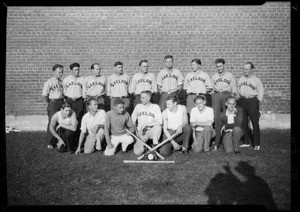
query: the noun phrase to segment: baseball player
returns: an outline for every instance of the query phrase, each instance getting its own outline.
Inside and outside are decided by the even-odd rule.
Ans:
[[[206,102],[206,99],[204,95],[199,95],[194,98],[194,100],[196,107],[192,108],[191,112],[190,123],[193,129],[193,140],[192,149],[196,152],[203,152],[203,148],[206,153],[210,153],[210,145],[211,139],[215,136],[215,132],[212,126],[212,125],[214,121],[214,116],[213,109],[210,107],[205,106]]]
[[[166,108],[166,100],[167,96],[171,94],[174,95],[178,95],[183,86],[183,77],[180,71],[179,70],[174,68],[173,65],[173,56],[171,55],[166,55],[164,59],[166,67],[158,73],[157,80],[158,90],[161,95],[159,101],[159,105],[162,111]]]
[[[132,115],[131,116],[133,124],[136,126],[136,121],[137,123],[137,134],[143,141],[147,142],[149,140],[147,139],[152,139],[154,145],[157,145],[162,131],[162,116],[161,111],[158,105],[156,104],[152,104],[150,101],[152,93],[151,91],[142,91],[141,94],[141,100],[142,104],[137,104],[133,111]],[[144,151],[145,149],[143,143],[137,141],[134,145],[134,153],[137,155],[141,155]]]
[[[71,105],[69,103],[65,102],[62,106],[60,111],[58,111],[52,116],[50,125],[49,127],[50,131],[54,137],[58,140],[57,146],[58,152],[64,152],[69,151],[74,152],[75,150],[75,133],[77,126],[78,122],[76,118],[76,114],[74,110],[71,109]]]
[[[192,134],[192,127],[188,124],[188,120],[186,108],[184,105],[178,105],[177,95],[169,95],[166,99],[166,104],[167,108],[163,111],[162,115],[163,119],[163,133],[164,131],[163,140],[171,137],[171,136],[176,133],[179,135],[169,142],[166,143],[159,148],[159,152],[166,157],[172,154],[172,150],[178,150],[182,147],[182,154],[189,155],[189,149],[188,151],[191,136]],[[183,146],[179,145],[179,143],[183,143]]]
[[[106,77],[102,75],[101,74],[101,67],[99,63],[95,63],[91,65],[91,69],[92,73],[91,75],[86,77],[84,83],[85,92],[83,93],[83,97],[87,102],[87,99],[91,98],[95,98],[97,99],[98,109],[103,109],[104,111],[104,105],[105,103],[104,98],[106,83]]]
[[[239,147],[239,143],[241,139],[244,134],[244,131],[242,126],[243,118],[243,112],[241,108],[237,106],[236,105],[236,97],[231,96],[227,97],[227,98],[225,103],[227,107],[227,110],[222,112],[220,115],[220,120],[222,128],[221,129],[221,135],[223,132],[223,143],[226,153],[229,153],[233,151],[236,155],[240,155]]]
[[[111,156],[115,154],[116,149],[121,142],[123,152],[126,152],[128,145],[132,144],[134,141],[133,137],[126,132],[126,128],[127,129],[133,133],[134,133],[134,126],[132,122],[132,120],[128,112],[125,111],[124,101],[120,98],[116,98],[114,101],[114,107],[112,110],[108,111],[106,116],[105,123],[105,136],[107,144],[107,146],[104,152],[104,155],[109,156]]]
[[[79,123],[81,122],[81,119],[84,113],[84,102],[83,98],[84,88],[84,78],[79,75],[80,71],[80,65],[77,63],[72,63],[69,67],[71,71],[71,74],[64,79],[63,82],[63,87],[64,95],[66,100],[71,106],[71,107],[75,112],[77,117],[76,117]]]
[[[141,92],[147,90],[151,91],[151,93],[156,93],[157,91],[157,86],[155,77],[153,73],[149,73],[148,70],[148,61],[146,60],[141,60],[139,63],[140,68],[140,72],[134,74],[129,87],[129,93],[131,94],[135,94],[134,107],[138,104],[141,103]]]
[[[75,154],[80,154],[81,152],[81,147],[84,140],[85,138],[84,147],[84,153],[89,154],[89,153],[93,153],[95,149],[99,151],[102,149],[102,143],[104,139],[104,131],[105,117],[106,115],[104,110],[100,109],[98,109],[97,99],[93,98],[89,98],[87,101],[88,111],[82,118],[81,123],[81,133],[80,133],[78,146],[75,152]]]
[[[42,94],[46,103],[48,103],[47,110],[48,117],[47,134],[47,146],[49,149],[53,149],[56,144],[55,143],[55,139],[49,129],[49,127],[53,114],[60,110],[64,100],[63,95],[63,87],[62,82],[63,70],[63,66],[59,64],[55,64],[52,68],[53,73],[53,77],[48,80],[44,83]]]
[[[238,82],[238,91],[239,97],[238,103],[243,110],[243,123],[242,125],[245,131],[244,142],[240,147],[249,147],[250,145],[249,135],[250,135],[248,124],[248,118],[249,116],[253,127],[254,141],[253,140],[254,146],[254,150],[260,150],[260,134],[259,119],[260,115],[259,108],[259,102],[262,101],[264,92],[263,86],[261,80],[253,74],[254,65],[250,62],[246,62],[243,68],[244,76],[241,77]]]
[[[215,60],[215,64],[217,69],[217,73],[213,74],[211,82],[212,82],[213,91],[211,92],[212,96],[212,107],[214,111],[215,125],[216,135],[215,140],[215,144],[218,148],[220,143],[221,133],[221,128],[219,118],[220,118],[220,114],[221,112],[226,110],[226,107],[225,102],[227,97],[232,95],[237,96],[237,92],[236,83],[235,77],[229,72],[225,70],[225,60],[222,58],[220,58]]]
[[[193,71],[187,74],[185,78],[183,88],[186,92],[188,95],[186,101],[187,113],[190,114],[191,110],[195,105],[194,100],[195,97],[201,94],[205,96],[207,92],[211,92],[212,90],[212,86],[211,81],[209,75],[205,72],[201,70],[201,60],[199,59],[193,59],[191,62],[192,69]]]
[[[109,76],[107,82],[107,96],[109,96],[111,100],[110,103],[110,108],[113,109],[114,107],[114,102],[116,98],[120,98],[124,101],[125,111],[129,111],[130,104],[130,100],[128,92],[129,90],[130,80],[129,76],[125,73],[123,71],[123,63],[119,61],[117,61],[114,65],[114,67],[115,73]]]

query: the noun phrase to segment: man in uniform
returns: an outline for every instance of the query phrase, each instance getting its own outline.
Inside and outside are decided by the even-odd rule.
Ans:
[[[84,153],[89,154],[89,153],[93,153],[95,149],[95,147],[98,151],[102,149],[102,143],[104,140],[104,131],[105,117],[106,115],[104,110],[98,108],[97,100],[94,98],[90,98],[87,100],[88,112],[82,117],[81,124],[81,131],[79,139],[78,146],[75,152],[75,154],[80,154],[81,152],[81,147],[83,143],[84,139],[85,140],[84,145]]]
[[[246,62],[243,68],[244,76],[241,77],[238,82],[238,87],[239,97],[238,103],[243,110],[243,127],[245,131],[244,142],[240,147],[250,147],[250,142],[249,138],[250,134],[248,124],[248,118],[249,116],[253,127],[253,135],[254,139],[253,143],[254,145],[254,150],[260,150],[260,133],[259,120],[260,116],[259,107],[259,102],[261,102],[263,98],[264,91],[262,83],[260,79],[253,74],[254,65],[250,62]]]
[[[141,100],[142,104],[137,104],[133,112],[131,117],[132,117],[133,124],[136,126],[137,124],[137,134],[141,139],[147,143],[148,140],[151,139],[153,140],[153,145],[157,145],[162,131],[162,116],[161,111],[158,105],[156,104],[152,104],[150,101],[152,93],[151,91],[142,91],[141,94]],[[144,151],[145,149],[143,143],[137,140],[135,144],[134,145],[134,153],[138,155],[141,155]]]
[[[83,94],[85,91],[83,84],[84,86],[84,78],[79,75],[80,71],[80,65],[77,63],[72,63],[69,67],[71,71],[71,74],[64,79],[63,82],[64,94],[66,101],[70,104],[72,109],[74,110],[76,114],[76,118],[79,124],[78,125],[75,134],[76,139],[75,143],[78,139],[80,132],[80,127],[81,119],[84,113],[84,103]]]
[[[159,148],[159,151],[161,155],[166,157],[172,154],[173,149],[178,150],[182,149],[182,154],[189,154],[189,148],[190,140],[192,133],[192,127],[188,124],[188,120],[186,108],[184,105],[178,105],[177,95],[169,95],[166,100],[166,104],[167,108],[162,112],[163,120],[163,133],[164,131],[163,140],[171,137],[173,134],[177,133],[178,135],[171,141],[166,143]],[[179,145],[180,142],[184,145]]]
[[[106,83],[106,77],[102,75],[101,74],[101,68],[99,63],[95,63],[91,65],[91,69],[92,73],[91,75],[86,77],[85,80],[84,85],[85,91],[83,96],[85,100],[90,99],[88,98],[93,98],[97,99],[98,108],[104,110],[104,106],[105,102],[104,103],[104,98]]]
[[[125,112],[124,101],[120,98],[116,98],[114,101],[114,108],[107,112],[105,122],[105,137],[107,144],[107,146],[104,152],[104,155],[109,156],[110,156],[114,155],[119,144],[121,143],[123,153],[124,152],[126,152],[128,145],[132,144],[134,141],[133,137],[128,133],[126,131],[127,128],[131,133],[134,133],[134,126],[132,122],[132,120],[128,112],[126,110]]]
[[[115,99],[120,98],[123,100],[125,109],[128,113],[130,110],[130,100],[128,92],[129,90],[130,80],[129,76],[125,73],[123,71],[123,63],[119,61],[116,61],[114,65],[114,69],[115,73],[109,76],[107,82],[107,94],[110,98],[110,105],[111,111],[114,107],[114,103]]]
[[[220,58],[215,60],[215,64],[217,69],[217,73],[213,74],[211,82],[212,82],[213,91],[211,92],[212,96],[212,107],[214,111],[215,124],[216,136],[215,141],[215,145],[214,149],[216,150],[219,147],[221,135],[221,131],[220,120],[219,120],[221,112],[226,110],[226,107],[225,102],[227,97],[232,95],[237,96],[237,92],[236,83],[235,77],[229,72],[225,70],[225,60],[222,58]]]
[[[129,89],[129,93],[134,94],[135,94],[135,98],[133,107],[135,107],[137,104],[142,103],[141,100],[141,92],[146,90],[151,91],[152,94],[157,92],[157,86],[155,77],[153,73],[149,73],[148,70],[148,61],[146,60],[141,60],[139,63],[140,69],[141,71],[133,75],[133,76]]]
[[[63,87],[62,82],[63,70],[63,66],[59,64],[55,64],[52,68],[53,73],[53,77],[48,80],[44,83],[42,95],[44,98],[45,102],[49,103],[48,104],[47,109],[48,118],[47,133],[47,146],[49,149],[53,149],[56,144],[55,143],[55,139],[51,132],[50,131],[49,127],[51,120],[52,116],[58,111],[60,110],[64,100],[63,97]]]
[[[212,90],[212,86],[211,81],[209,75],[205,72],[201,70],[201,60],[199,59],[194,59],[191,61],[192,69],[193,71],[187,74],[184,81],[183,89],[185,90],[188,95],[186,101],[186,103],[187,113],[190,114],[191,110],[195,105],[194,98],[199,95],[203,95],[205,96],[207,92],[211,92]]]
[[[159,101],[159,105],[162,111],[166,108],[166,99],[170,94],[175,95],[178,97],[178,93],[179,93],[183,86],[183,77],[180,71],[179,70],[174,68],[173,65],[173,56],[171,55],[166,55],[164,59],[166,67],[162,70],[159,73],[157,79],[158,90],[161,95]]]

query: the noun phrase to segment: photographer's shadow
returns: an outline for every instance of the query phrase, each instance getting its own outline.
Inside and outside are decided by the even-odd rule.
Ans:
[[[205,193],[208,197],[208,205],[260,205],[264,206],[269,210],[276,210],[277,208],[273,199],[271,190],[267,183],[260,177],[255,174],[255,168],[248,163],[249,162],[240,161],[235,169],[239,173],[247,180],[243,182],[236,177],[232,172],[230,168],[229,164],[224,166],[225,173],[219,173],[213,178],[208,186],[205,190]]]

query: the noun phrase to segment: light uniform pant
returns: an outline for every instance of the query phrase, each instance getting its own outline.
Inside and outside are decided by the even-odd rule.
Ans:
[[[129,145],[134,142],[134,141],[133,137],[127,134],[122,135],[116,136],[112,135],[111,138],[111,142],[113,146],[114,147],[110,149],[109,150],[107,146],[104,152],[104,155],[109,156],[111,156],[115,154],[116,149],[121,142],[122,146],[122,151],[125,152],[128,146]]]
[[[147,143],[148,140],[151,139],[153,140],[153,144],[158,144],[158,141],[161,135],[162,129],[163,128],[159,125],[155,125],[150,129],[146,131],[144,135],[143,136],[141,132],[139,133],[141,137],[140,138]],[[139,155],[143,153],[145,149],[145,147],[143,143],[138,140],[137,139],[134,145],[134,153],[137,155]]]
[[[84,144],[84,153],[88,153],[87,154],[94,152],[95,146],[97,150],[101,150],[102,148],[101,144],[104,138],[104,132],[103,128],[100,128],[97,134],[91,134],[87,135],[86,140]]]
[[[204,149],[205,153],[206,152],[210,151],[210,143],[211,139],[215,136],[216,133],[214,129],[210,126],[205,126],[207,127],[204,127],[203,131],[196,131],[192,132],[195,133],[195,139],[193,139],[193,141],[192,148],[194,152],[200,152]]]
[[[241,139],[244,134],[244,130],[237,126],[235,127],[234,127],[232,132],[227,132],[223,134],[223,142],[224,148],[226,153],[229,153],[233,151],[239,151],[239,143]]]

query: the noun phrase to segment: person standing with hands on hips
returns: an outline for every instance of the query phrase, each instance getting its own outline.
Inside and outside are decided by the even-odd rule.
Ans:
[[[135,96],[133,108],[138,104],[141,103],[141,92],[146,91],[151,91],[152,94],[157,92],[157,86],[155,77],[153,73],[149,73],[148,70],[148,61],[146,60],[141,60],[139,63],[140,68],[140,72],[134,74],[129,87],[129,93],[134,94],[135,94]]]
[[[216,151],[219,146],[221,137],[220,114],[221,112],[226,110],[226,107],[225,102],[227,97],[230,96],[237,96],[237,90],[235,77],[229,72],[225,70],[225,61],[223,58],[219,58],[215,60],[215,64],[217,69],[217,73],[215,73],[212,77],[212,83],[213,91],[211,92],[212,96],[212,107],[214,111],[215,125],[216,136],[215,139],[215,144],[214,151],[215,149]]]
[[[130,111],[130,100],[128,92],[129,91],[130,79],[128,75],[123,71],[123,63],[119,61],[116,61],[114,65],[114,69],[115,73],[109,76],[107,82],[107,94],[110,98],[110,106],[111,110],[114,109],[114,102],[117,98],[121,98],[124,103],[125,110],[128,112]]]
[[[48,80],[44,83],[42,95],[44,97],[44,101],[48,103],[47,110],[48,119],[47,132],[47,148],[52,149],[55,147],[55,138],[51,132],[50,133],[49,124],[50,126],[52,116],[58,111],[60,110],[62,105],[64,101],[62,78],[63,74],[63,66],[59,64],[55,64],[52,68],[53,73],[53,77]]]
[[[262,102],[264,92],[263,85],[260,79],[253,74],[254,65],[250,62],[246,62],[243,68],[244,76],[241,77],[238,82],[238,87],[239,97],[238,103],[243,110],[243,125],[242,125],[245,130],[244,143],[240,147],[250,147],[250,132],[248,122],[248,118],[249,116],[253,127],[254,141],[253,140],[254,146],[254,150],[260,150],[260,133],[259,120],[260,116],[259,107],[259,102]]]
[[[159,105],[162,111],[166,108],[166,98],[170,95],[176,95],[178,99],[178,94],[182,88],[183,86],[183,77],[180,71],[179,70],[174,68],[173,65],[174,60],[172,55],[166,55],[164,58],[166,67],[162,70],[159,73],[157,77],[157,87],[160,94],[161,94],[159,102]]]

